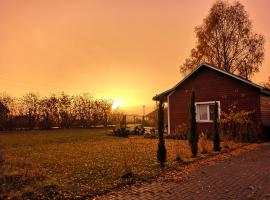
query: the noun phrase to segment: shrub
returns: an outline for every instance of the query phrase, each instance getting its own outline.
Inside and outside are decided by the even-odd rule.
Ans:
[[[204,154],[208,153],[207,144],[207,134],[205,134],[202,130],[201,132],[199,142],[201,149],[201,153]]]
[[[134,176],[132,168],[133,165],[134,155],[135,148],[134,148],[133,144],[129,138],[129,144],[127,148],[125,148],[122,146],[120,146],[120,149],[121,161],[123,169],[121,178],[126,179],[128,179],[130,182],[133,177]]]
[[[221,112],[221,118],[219,122],[220,127],[223,137],[227,139],[227,140],[244,141],[250,142],[258,139],[257,136],[258,124],[255,119],[255,113],[252,111],[247,111],[243,110],[237,111],[235,105],[230,106],[230,107],[227,112]]]
[[[158,116],[158,133],[159,139],[157,153],[157,158],[159,162],[161,167],[164,168],[164,165],[166,161],[166,150],[164,138],[163,136],[164,132],[164,108],[162,100],[161,99],[159,103]]]
[[[144,134],[144,138],[150,138],[151,139],[158,138],[158,134],[154,132],[148,132]]]
[[[144,135],[145,133],[145,128],[141,126],[135,126],[133,130],[132,130],[130,134],[135,135]]]
[[[183,161],[181,157],[180,158],[180,154],[177,154],[176,157],[175,161],[176,160],[178,162],[182,162]]]
[[[181,123],[181,124],[177,126],[173,132],[172,136],[173,134],[175,137],[175,138],[183,140],[186,140],[188,137],[188,130],[189,132],[188,125],[185,123]]]
[[[214,118],[213,122],[214,128],[214,132],[213,141],[214,151],[219,151],[221,150],[220,145],[220,137],[219,133],[218,120],[218,105],[215,101],[214,110]]]
[[[179,136],[175,134],[169,134],[171,135],[166,134],[163,136],[167,139],[169,139],[180,140]]]
[[[181,146],[179,140],[178,140],[175,147],[176,158],[174,159],[178,162],[182,162],[183,161],[181,157]]]
[[[191,148],[192,155],[195,157],[197,155],[198,151],[198,136],[196,120],[195,105],[195,93],[196,92],[192,91],[190,100],[189,111],[189,131],[188,138],[189,144]]]
[[[113,135],[120,137],[128,137],[130,132],[129,131],[127,128],[126,123],[126,115],[120,115],[119,120],[120,123],[113,129]]]
[[[125,130],[127,129],[124,127],[119,127],[121,128],[113,129],[113,134],[114,136],[123,137],[128,137],[129,135],[129,130]]]
[[[151,134],[155,134],[156,132],[155,128],[151,128],[150,131]]]

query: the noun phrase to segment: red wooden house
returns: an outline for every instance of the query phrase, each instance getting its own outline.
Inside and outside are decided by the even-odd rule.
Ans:
[[[173,134],[178,125],[184,123],[188,124],[190,95],[191,91],[195,91],[196,97],[196,117],[198,130],[209,132],[212,132],[213,128],[212,122],[213,116],[213,110],[214,102],[217,102],[219,107],[219,112],[228,110],[230,106],[237,105],[237,110],[252,111],[258,124],[259,129],[258,131],[260,134],[264,126],[270,128],[270,90],[269,90],[240,77],[217,68],[208,64],[201,64],[188,75],[185,78],[172,88],[153,97],[153,100],[158,101],[162,98],[168,105],[168,134]]]

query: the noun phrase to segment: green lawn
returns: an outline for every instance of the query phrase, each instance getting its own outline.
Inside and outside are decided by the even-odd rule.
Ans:
[[[156,177],[160,172],[156,159],[157,139],[145,139],[141,136],[132,136],[128,138],[121,138],[108,135],[109,131],[104,129],[73,129],[71,130],[31,131],[0,133],[0,146],[5,162],[1,165],[0,178],[1,183],[0,193],[8,195],[9,197],[27,195],[37,195],[33,193],[40,193],[44,195],[59,195],[68,197],[85,196],[91,196],[128,183],[135,180],[150,180]],[[181,158],[186,162],[192,160],[187,141],[165,140],[168,154],[167,163],[167,170],[171,169],[178,164],[175,160],[177,151],[180,151]],[[135,176],[131,179],[121,178],[127,171],[131,171]],[[234,147],[238,144],[230,143],[229,147]],[[208,144],[209,152],[212,146]]]

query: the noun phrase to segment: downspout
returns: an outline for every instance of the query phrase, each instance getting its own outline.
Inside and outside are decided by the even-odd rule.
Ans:
[[[167,118],[168,123],[167,121],[168,125],[168,129],[167,132],[168,130],[168,135],[172,134],[170,132],[170,107],[169,98],[169,94],[167,97],[168,106],[167,111],[167,116],[168,120]]]

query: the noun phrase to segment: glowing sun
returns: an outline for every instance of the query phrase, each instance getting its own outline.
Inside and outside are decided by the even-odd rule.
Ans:
[[[112,109],[114,110],[119,108],[123,106],[123,101],[119,100],[114,100],[112,104]]]

